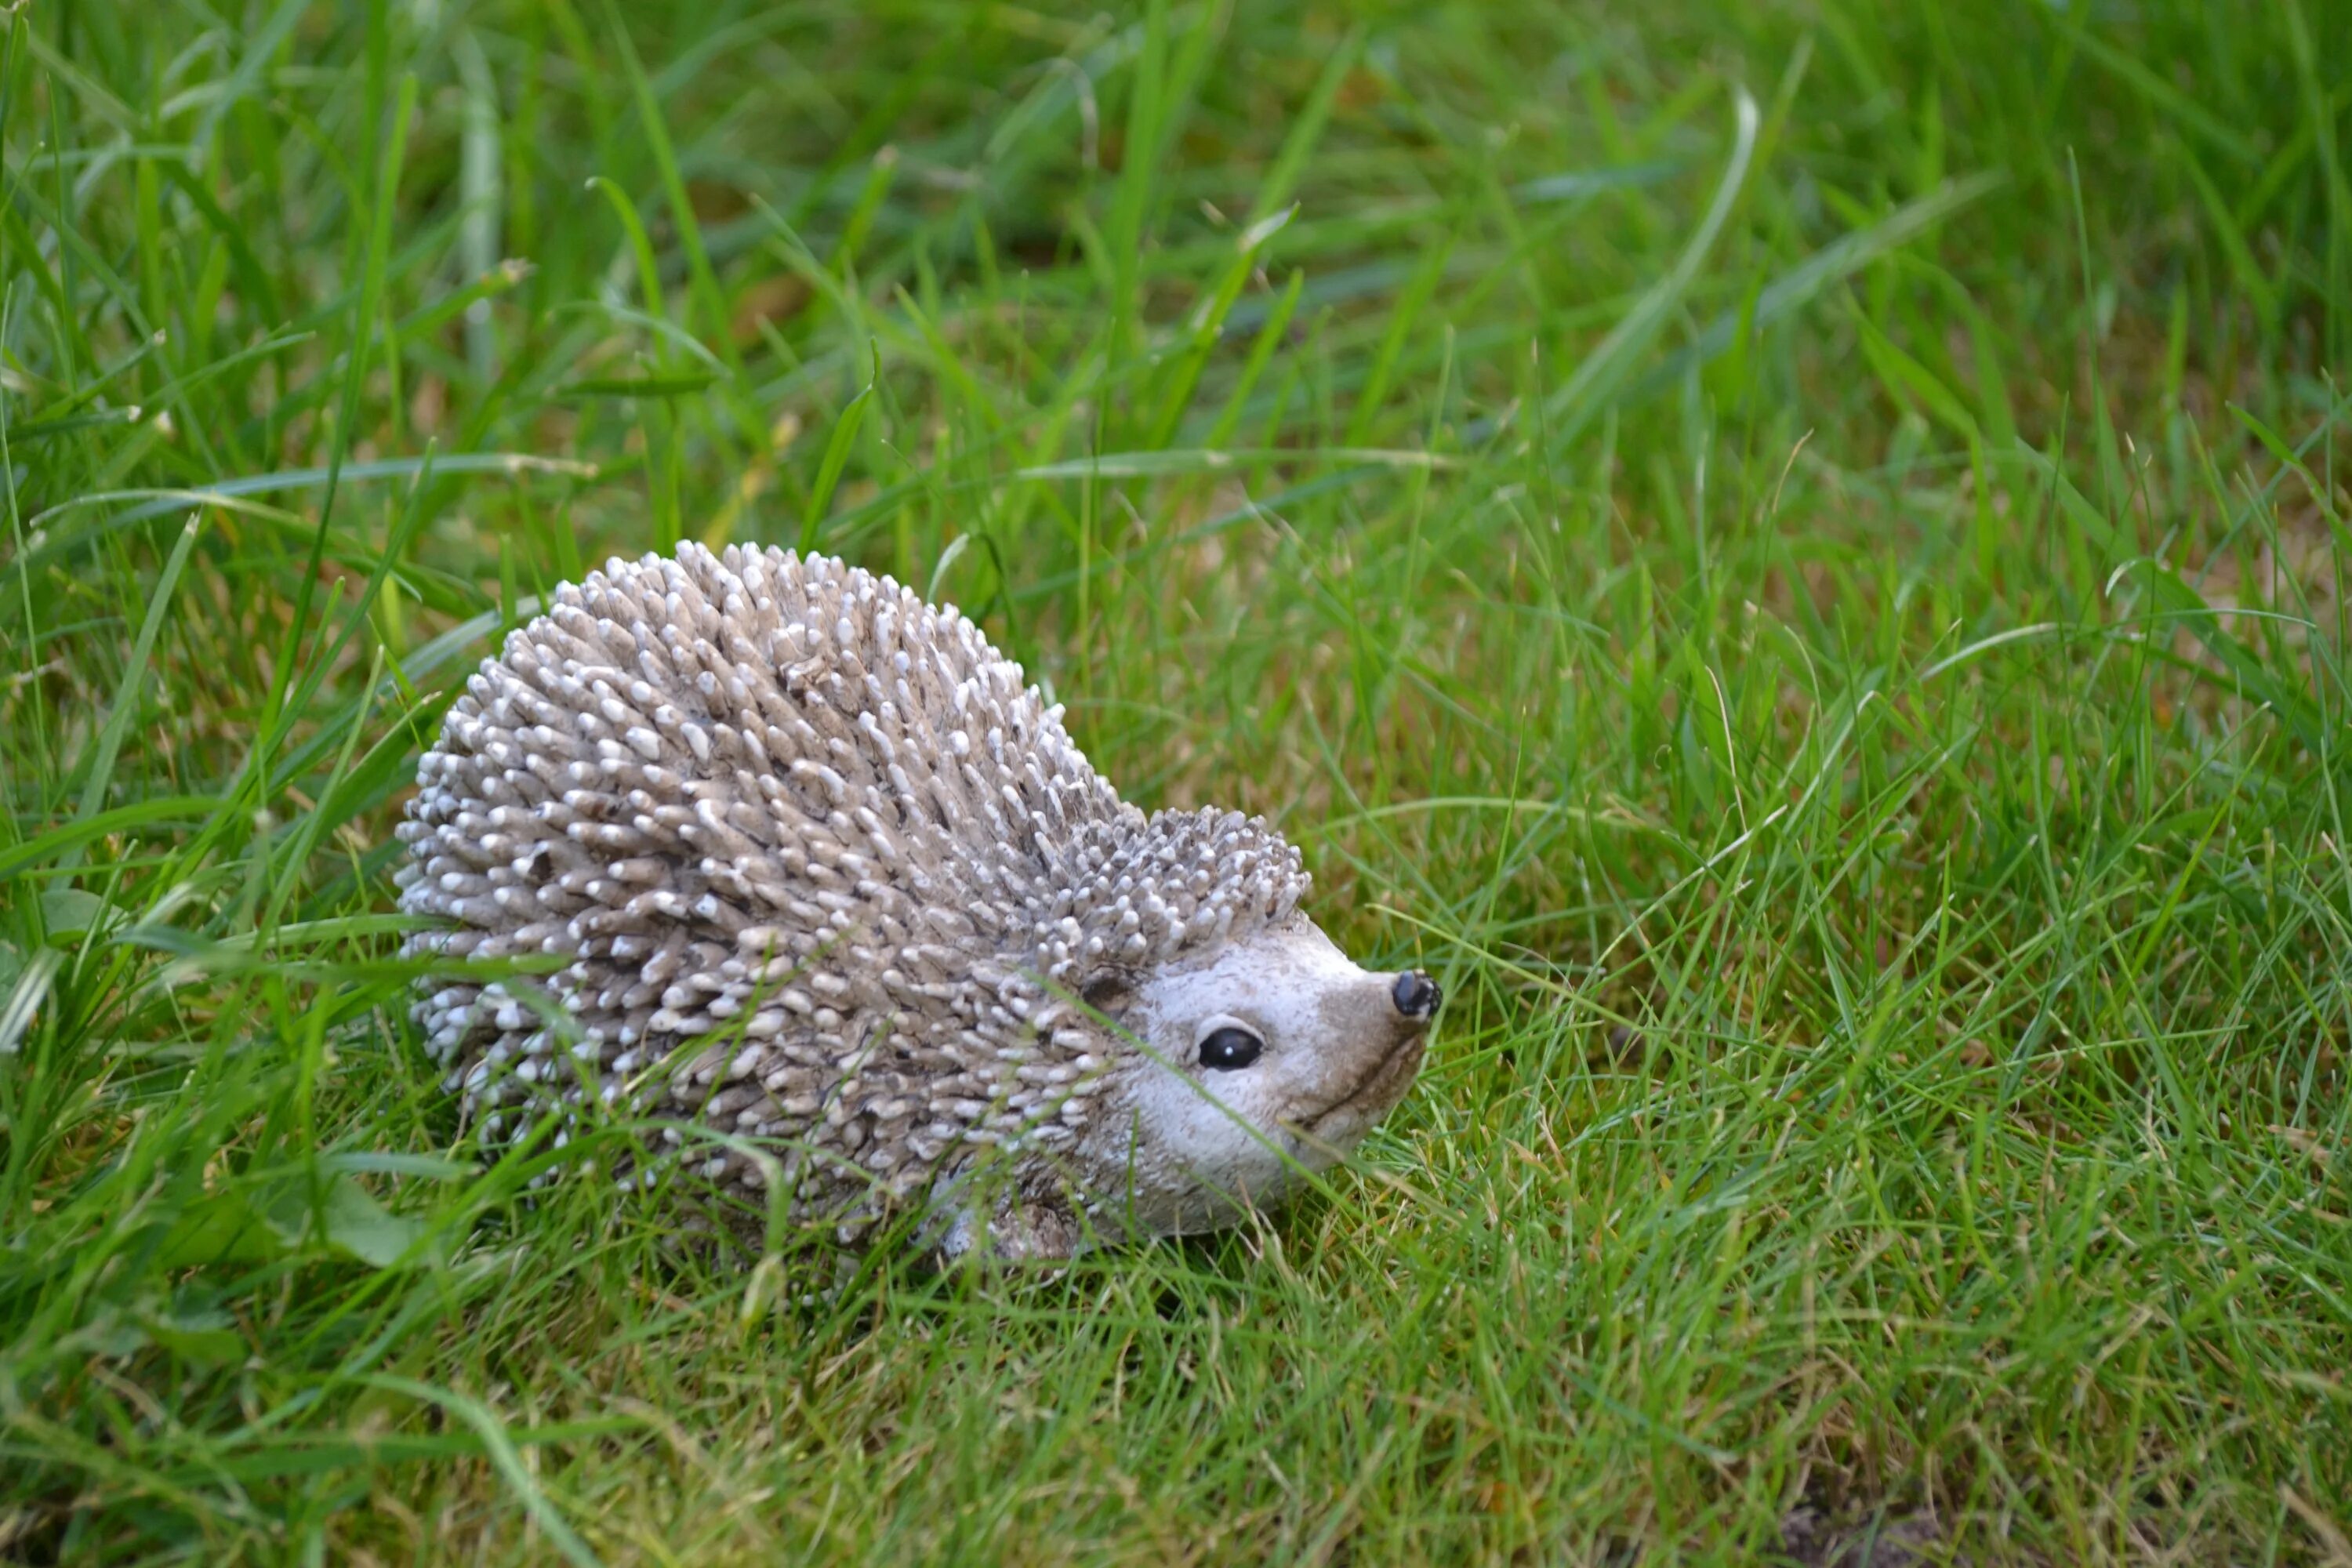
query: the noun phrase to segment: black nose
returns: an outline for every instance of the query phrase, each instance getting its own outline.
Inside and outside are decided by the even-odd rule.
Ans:
[[[1442,1002],[1442,990],[1429,976],[1420,971],[1408,971],[1398,976],[1391,992],[1392,999],[1398,1011],[1407,1017],[1424,1018],[1433,1015]]]

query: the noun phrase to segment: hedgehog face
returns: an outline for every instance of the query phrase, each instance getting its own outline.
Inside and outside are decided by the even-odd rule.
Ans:
[[[1425,974],[1370,973],[1353,964],[1310,920],[1297,915],[1145,981],[1118,1011],[1120,1021],[1146,1048],[1127,1072],[1127,1115],[1105,1131],[1120,1144],[1099,1154],[1121,1167],[1102,1187],[1124,1197],[1137,1230],[1174,1234],[1230,1223],[1242,1207],[1277,1203],[1296,1182],[1298,1170],[1319,1171],[1335,1163],[1402,1099],[1418,1068],[1440,994]]]

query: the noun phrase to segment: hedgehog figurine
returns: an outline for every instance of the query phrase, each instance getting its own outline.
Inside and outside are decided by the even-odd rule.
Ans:
[[[522,1138],[553,1111],[562,1143],[590,1096],[659,1127],[656,1142],[751,1215],[768,1213],[779,1182],[787,1211],[855,1241],[912,1205],[940,1253],[1062,1258],[1089,1241],[1209,1229],[1270,1204],[1343,1154],[1401,1100],[1417,1070],[1441,993],[1426,974],[1359,969],[1298,908],[1309,886],[1297,852],[1262,819],[1213,810],[1142,815],[1095,772],[1036,689],[958,612],[835,559],[688,543],[675,557],[610,562],[510,637],[451,708],[402,824],[401,910],[425,919],[403,951],[436,960],[537,960],[537,985],[432,980],[414,1016],[482,1139]],[[619,1179],[653,1184],[643,1163]]]

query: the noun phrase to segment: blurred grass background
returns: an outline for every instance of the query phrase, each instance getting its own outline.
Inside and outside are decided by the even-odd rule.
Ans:
[[[898,1562],[2352,1561],[2352,1155],[2341,375],[2352,347],[2352,9],[2324,0],[1878,5],[1856,0],[1061,5],[558,0],[35,0],[5,7],[0,75],[0,1558],[29,1562]],[[1142,805],[1235,804],[1277,816],[1318,877],[1313,911],[1360,960],[1429,965],[1451,1000],[1420,1089],[1328,1194],[1234,1236],[1093,1256],[1055,1277],[939,1277],[879,1255],[828,1296],[823,1258],[793,1247],[754,1268],[673,1246],[674,1215],[580,1184],[521,1205],[540,1153],[477,1168],[408,1033],[387,880],[397,802],[463,674],[556,581],[687,537],[819,546],[958,602],[1052,691],[1097,763]]]

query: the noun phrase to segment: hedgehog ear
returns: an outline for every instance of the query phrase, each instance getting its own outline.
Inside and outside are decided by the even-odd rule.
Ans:
[[[1107,971],[1092,977],[1079,989],[1079,999],[1089,1008],[1107,1016],[1114,1016],[1123,1008],[1132,993],[1132,984],[1128,976],[1117,971]]]

